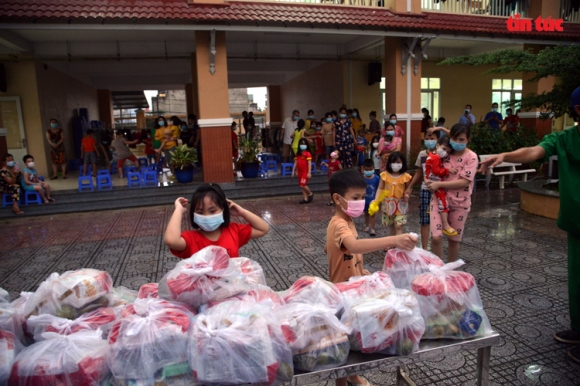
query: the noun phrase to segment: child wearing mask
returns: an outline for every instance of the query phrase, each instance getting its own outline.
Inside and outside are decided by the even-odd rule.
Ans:
[[[325,148],[323,140],[323,136],[321,132],[322,127],[320,123],[316,121],[311,121],[311,126],[313,133],[309,136],[309,140],[312,141],[312,147],[314,151],[313,156],[314,154],[314,161],[317,166],[321,157],[325,155]]]
[[[378,147],[380,156],[381,156],[380,169],[381,173],[385,171],[387,166],[387,161],[390,155],[394,152],[400,152],[402,145],[402,139],[395,136],[395,130],[387,130],[384,136],[380,139]]]
[[[361,173],[363,172],[363,168],[364,160],[366,159],[367,155],[367,147],[368,143],[364,135],[359,132],[356,137],[356,144],[355,148],[357,156],[356,157],[357,162],[356,162],[359,167]]]
[[[330,154],[334,151],[335,143],[334,144],[335,138],[335,127],[333,123],[334,119],[331,112],[327,112],[322,122],[322,128],[321,132],[324,139],[325,151],[326,151],[326,155],[330,160]]]
[[[305,137],[305,122],[303,119],[299,119],[297,123],[297,126],[294,132],[291,136],[292,140],[292,144],[291,147],[295,157],[298,154],[299,142],[301,139]]]
[[[298,204],[307,204],[312,202],[314,194],[310,190],[307,185],[310,178],[311,178],[312,160],[312,156],[308,149],[308,141],[305,137],[299,140],[299,148],[295,160],[292,172],[292,179],[297,173],[299,185],[303,194],[303,199]]]
[[[431,181],[442,181],[451,174],[449,173],[456,174],[458,169],[448,169],[444,167],[443,162],[453,151],[448,137],[444,137],[437,140],[436,150],[428,155],[425,166],[425,175],[424,182]],[[449,225],[448,218],[449,209],[447,201],[447,192],[443,189],[437,189],[434,194],[437,200],[442,222],[442,233],[450,237],[456,236],[458,234],[456,230]]]
[[[331,282],[336,283],[344,282],[355,276],[369,275],[369,271],[364,268],[363,254],[387,248],[398,248],[406,250],[413,250],[418,238],[410,234],[370,239],[359,239],[354,223],[353,218],[360,217],[363,213],[365,205],[365,195],[367,184],[363,176],[356,170],[349,169],[334,173],[329,183],[332,200],[336,207],[335,212],[327,227],[327,239],[324,250],[328,257],[329,269],[329,278]],[[357,375],[336,379],[335,386],[347,386],[347,383],[359,386],[372,386],[367,380]]]
[[[269,225],[258,216],[246,210],[239,205],[227,199],[219,184],[202,184],[193,194],[191,201],[181,197],[175,201],[175,210],[168,224],[164,237],[164,243],[169,247],[172,254],[180,258],[188,258],[200,250],[208,246],[219,246],[225,248],[231,258],[239,257],[239,249],[248,243],[250,239],[259,238],[269,233]],[[181,228],[183,215],[188,213],[191,226],[195,229],[182,232]],[[230,216],[237,216],[245,220],[249,224],[242,224],[230,222]],[[186,207],[190,204],[189,211]]]
[[[340,152],[339,150],[335,150],[330,154],[330,158],[328,162],[329,163],[323,162],[322,161],[321,166],[326,166],[328,170],[328,174],[329,182],[333,174],[340,170],[342,170],[342,165],[339,160],[340,156]],[[326,205],[329,206],[333,206],[334,204],[331,197],[331,201]]]
[[[371,140],[370,156],[373,163],[375,174],[380,177],[381,160],[380,151],[379,149],[380,137],[379,135],[375,135]]]
[[[25,155],[23,159],[25,167],[22,173],[22,186],[25,191],[34,191],[38,192],[43,202],[46,204],[50,202],[55,202],[51,195],[50,185],[47,183],[38,179],[34,159],[31,155]]]
[[[367,184],[365,199],[365,206],[364,210],[365,222],[366,227],[365,230],[372,238],[376,236],[375,228],[376,220],[376,213],[372,215],[368,214],[370,204],[375,197],[379,186],[380,181],[380,177],[375,174],[374,165],[372,159],[365,159],[363,165],[363,172],[366,184]]]

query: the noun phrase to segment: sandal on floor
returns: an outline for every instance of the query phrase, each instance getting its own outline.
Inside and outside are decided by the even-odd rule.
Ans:
[[[310,202],[307,200],[302,200],[298,203],[301,204],[307,204]]]
[[[370,232],[370,236],[372,237],[376,237],[376,233],[374,230]]]
[[[51,176],[50,179],[53,180],[58,179],[58,176]]]
[[[24,212],[20,210],[20,211],[17,212],[16,210],[12,209],[13,213],[17,215],[21,215],[25,213]]]
[[[56,202],[56,200],[52,198],[48,199],[49,202]]]

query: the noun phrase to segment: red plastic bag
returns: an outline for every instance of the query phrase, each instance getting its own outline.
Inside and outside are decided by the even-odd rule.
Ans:
[[[386,254],[382,271],[390,276],[396,288],[409,289],[412,280],[419,275],[429,271],[429,266],[432,265],[441,267],[445,264],[439,257],[430,252],[420,248],[415,248],[411,251],[407,251],[398,249],[390,249]]]
[[[138,298],[142,299],[149,298],[158,298],[158,283],[149,283],[141,286],[138,293]]]
[[[461,260],[447,264],[442,267],[431,266],[430,272],[417,276],[411,283],[411,288],[417,296],[422,314],[425,320],[426,330],[423,337],[427,339],[439,339],[443,338],[456,339],[465,339],[477,336],[482,336],[492,332],[488,318],[483,308],[481,299],[473,276],[467,272],[452,271],[465,263]]]
[[[282,293],[282,297],[286,303],[291,303],[298,302],[310,304],[310,305],[324,307],[330,309],[334,314],[338,314],[343,309],[341,293],[333,283],[314,276],[304,276],[299,279],[287,290]]]

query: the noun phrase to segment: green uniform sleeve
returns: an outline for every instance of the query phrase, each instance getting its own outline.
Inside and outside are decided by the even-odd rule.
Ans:
[[[548,162],[549,158],[554,155],[557,155],[557,150],[559,139],[558,137],[559,133],[554,133],[544,136],[544,137],[539,145],[545,150],[546,154],[544,158],[543,162]]]

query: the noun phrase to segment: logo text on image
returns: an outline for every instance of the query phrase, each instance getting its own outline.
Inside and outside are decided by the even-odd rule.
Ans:
[[[562,19],[554,19],[550,16],[544,19],[540,15],[534,20],[521,18],[520,14],[511,15],[506,21],[506,25],[509,32],[530,32],[534,30],[540,32],[563,32],[564,30],[563,24],[564,20]]]

